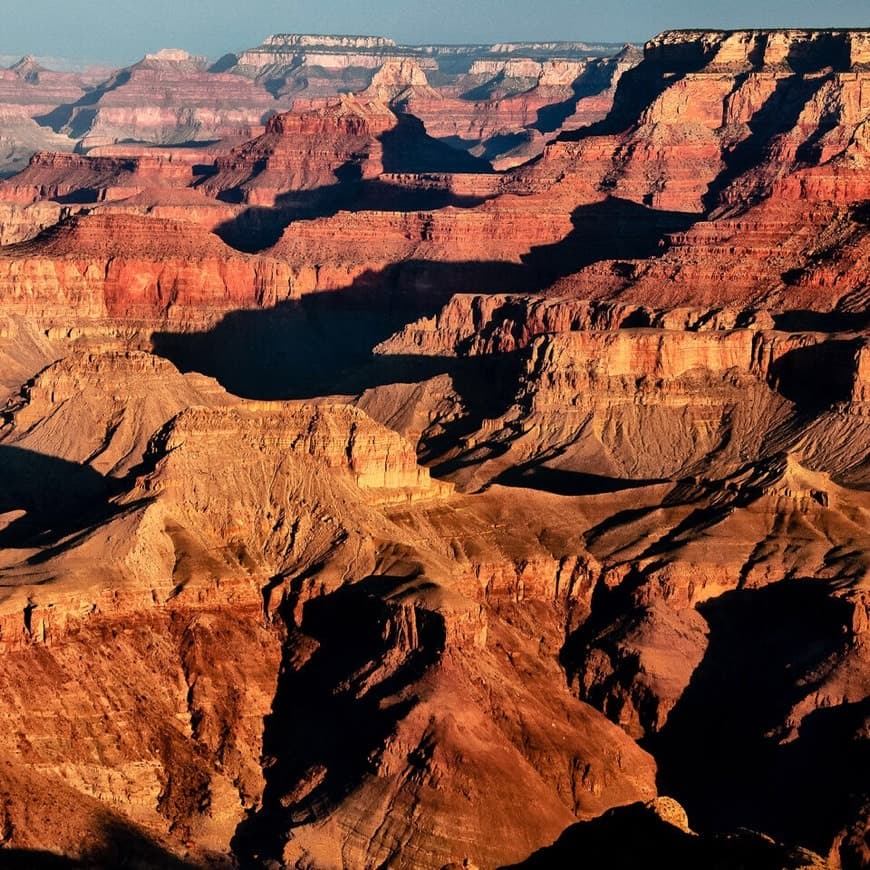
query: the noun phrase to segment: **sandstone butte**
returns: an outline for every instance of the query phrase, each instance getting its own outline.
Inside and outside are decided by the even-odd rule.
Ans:
[[[170,50],[103,77],[49,73],[30,60],[0,74],[0,113],[17,154],[0,194],[0,865],[28,867],[302,868],[811,867],[855,870],[868,865],[867,729],[870,641],[870,31],[667,31],[637,50],[561,43],[407,48],[380,38],[281,35],[213,64]]]

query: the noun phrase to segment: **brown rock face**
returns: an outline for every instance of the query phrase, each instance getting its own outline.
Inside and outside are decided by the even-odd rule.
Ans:
[[[510,166],[541,152],[547,135],[601,118],[609,110],[617,77],[637,61],[635,48],[616,54],[620,46],[591,46],[580,43],[532,43],[489,46],[404,47],[387,40],[370,44],[364,39],[276,35],[257,48],[226,56],[213,65],[174,48],[160,51],[123,70],[90,69],[78,74],[50,72],[28,57],[0,72],[0,116],[4,121],[0,144],[0,175],[19,171],[35,151],[105,150],[121,143],[140,142],[160,145],[221,140],[229,147],[255,135],[272,115],[289,110],[298,97],[304,101],[334,99],[349,92],[365,92],[369,99],[395,103],[405,113],[410,99],[432,123],[435,137],[461,136],[467,148],[483,148],[489,159],[509,150],[501,165]],[[427,73],[438,79],[437,89],[428,84]]]
[[[282,114],[270,120],[264,135],[217,162],[217,174],[207,182],[206,190],[215,194],[233,190],[239,199],[250,204],[273,206],[281,194],[296,190],[310,190],[338,183],[338,170],[355,168],[361,178],[378,176],[383,170],[378,138],[396,125],[396,118],[384,104],[347,99],[321,110]]]
[[[89,157],[51,153],[38,153],[31,158],[28,168],[0,189],[0,198],[10,202],[18,202],[26,205],[44,200],[90,202],[121,200],[140,193],[142,189],[157,183],[167,186],[187,187],[194,182],[193,166],[188,162],[168,154],[165,158],[157,156],[151,158],[141,157],[125,160],[108,157]]]
[[[293,112],[274,116],[263,135],[215,162],[217,173],[205,182],[203,189],[210,194],[259,206],[287,205],[293,193],[335,187],[340,182],[362,182],[375,180],[386,173],[397,174],[410,173],[422,166],[427,170],[445,172],[489,168],[483,161],[477,161],[429,138],[413,118],[397,116],[382,99],[376,88],[372,99],[367,92],[359,97],[342,97],[310,106],[296,105]]]
[[[867,688],[870,683],[870,317],[868,313],[868,35],[865,31],[665,32],[638,56],[570,44],[406,48],[374,37],[278,36],[212,67],[179,51],[161,52],[99,84],[55,78],[27,63],[0,80],[0,106],[45,85],[38,121],[83,141],[76,154],[43,149],[0,190],[0,860],[97,866],[371,868],[627,866],[861,867],[865,865]]]
[[[294,295],[285,265],[263,258],[255,260],[226,246],[219,238],[191,222],[116,214],[77,216],[53,228],[37,240],[5,248],[0,255],[0,283],[10,311],[48,320],[63,320],[65,310],[73,306],[81,317],[95,319],[115,318],[153,323],[172,318],[175,309],[186,322],[211,319],[222,311],[261,304],[269,294],[280,293],[280,299]]]
[[[411,446],[349,406],[244,404],[185,410],[163,423],[174,407],[153,404],[158,383],[166,400],[227,404],[211,387],[166,371],[145,354],[73,357],[44,371],[9,410],[13,428],[4,440],[6,455],[49,457],[64,469],[92,450],[66,433],[88,431],[87,415],[125,382],[127,400],[114,410],[115,431],[88,467],[124,473],[112,457],[121,451],[136,468],[139,437],[130,425],[158,428],[143,466],[153,468],[111,507],[99,508],[98,474],[74,493],[100,519],[83,534],[75,534],[44,564],[50,575],[58,568],[68,580],[44,585],[45,596],[20,586],[6,605],[2,641],[16,664],[6,671],[9,717],[31,710],[22,680],[35,653],[59,683],[93,699],[104,697],[80,670],[83,645],[100,641],[123,680],[113,682],[113,703],[128,712],[100,732],[94,751],[112,744],[111,761],[101,768],[76,752],[73,734],[44,756],[35,724],[21,720],[9,733],[27,733],[34,742],[24,756],[9,744],[17,765],[36,765],[89,794],[126,796],[126,814],[142,830],[159,830],[167,824],[200,849],[223,849],[253,800],[263,804],[236,833],[240,853],[306,855],[324,866],[342,860],[334,855],[385,856],[413,841],[423,867],[469,852],[495,863],[524,855],[547,830],[553,835],[572,817],[653,792],[651,759],[605,718],[570,695],[554,662],[541,664],[529,628],[513,622],[511,603],[489,618],[473,575],[476,559],[470,553],[457,568],[443,555],[439,535],[426,544],[411,529],[441,515],[453,496],[417,465]],[[520,835],[504,842],[489,824],[496,815],[511,823],[507,771],[518,763],[539,807]],[[341,709],[374,704],[397,693],[337,755],[325,736]],[[411,822],[383,837],[370,808],[390,794],[389,807],[410,801],[426,808],[426,826]],[[521,722],[505,716],[505,704],[522,705],[524,693],[541,680],[550,681],[557,693],[536,718]],[[64,535],[49,505],[28,504],[29,532],[14,518],[21,536]],[[255,671],[241,664],[212,669],[223,643],[258,660]],[[359,779],[355,798],[327,817],[312,808],[338,801],[349,775]],[[334,851],[324,851],[322,829],[355,820],[355,835],[336,834]],[[115,554],[101,577],[91,574],[87,565],[108,546]],[[56,712],[40,712],[48,730],[74,694],[59,687]],[[277,754],[264,784],[255,760],[262,751]],[[17,587],[26,563],[5,565],[6,585]],[[283,826],[296,817],[305,823],[284,850]],[[258,730],[271,691],[275,696],[261,751]],[[304,724],[290,712],[305,695],[311,716]],[[145,693],[137,669],[147,663],[156,684]],[[216,473],[209,460],[217,449],[234,458]],[[456,840],[452,822],[461,811],[467,833]],[[166,639],[159,649],[141,646],[153,632]],[[362,656],[372,656],[367,677],[355,676]],[[558,646],[558,623],[550,617],[548,642]],[[123,642],[111,638],[112,624],[126,623]],[[542,589],[542,619],[556,599]],[[537,542],[538,560],[558,564]],[[285,662],[275,688],[283,637]],[[298,730],[297,740],[286,743],[286,728]],[[4,490],[14,500],[17,477]],[[492,507],[480,505],[480,524]]]

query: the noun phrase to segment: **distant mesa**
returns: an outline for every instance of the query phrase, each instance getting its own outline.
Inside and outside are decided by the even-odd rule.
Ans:
[[[171,63],[177,63],[194,61],[197,62],[204,61],[206,58],[195,57],[183,50],[166,48],[153,53],[145,54],[145,60],[166,62]]]
[[[376,36],[324,35],[296,34],[274,34],[264,39],[263,46],[282,46],[290,48],[301,48],[317,47],[347,49],[378,49],[395,47],[396,43],[392,39]]]

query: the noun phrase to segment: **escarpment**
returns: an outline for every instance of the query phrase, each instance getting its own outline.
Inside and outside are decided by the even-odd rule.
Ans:
[[[225,245],[218,237],[187,221],[114,214],[78,215],[49,229],[37,239],[4,248],[0,256],[0,283],[8,311],[47,320],[62,320],[71,308],[83,319],[114,318],[147,321],[173,319],[173,311],[181,312],[183,320],[210,319],[222,311],[278,301],[293,295],[289,272],[283,264],[266,258],[254,259]]]

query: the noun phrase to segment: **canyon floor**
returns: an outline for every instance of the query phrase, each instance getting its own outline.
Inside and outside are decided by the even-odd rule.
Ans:
[[[0,866],[28,868],[618,868],[860,868],[869,866],[870,578],[870,30],[664,32],[640,48],[562,43],[410,48],[377,38],[279,35],[213,63],[168,49],[123,70],[52,74],[28,57],[0,76],[0,518]]]

